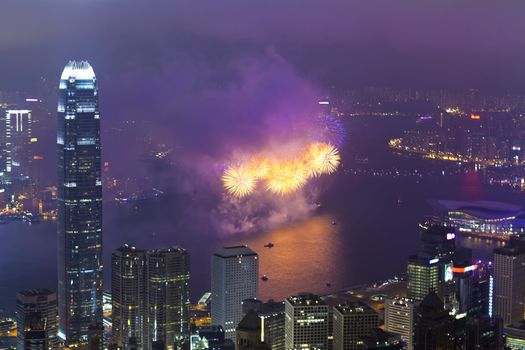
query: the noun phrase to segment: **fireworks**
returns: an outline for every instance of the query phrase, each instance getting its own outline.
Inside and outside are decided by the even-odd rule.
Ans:
[[[236,197],[244,197],[254,192],[259,180],[264,182],[266,190],[282,196],[296,191],[303,187],[310,178],[317,177],[323,174],[330,174],[335,172],[340,162],[340,156],[337,148],[328,143],[315,142],[309,145],[301,152],[299,156],[292,159],[271,159],[260,156],[255,157],[249,160],[246,165],[228,168],[222,177],[223,184],[228,193]]]
[[[345,141],[346,135],[345,129],[342,122],[340,118],[335,116],[331,114],[321,114],[314,118],[312,127],[310,133],[314,140],[318,141],[318,142],[330,144],[338,148],[343,147]]]
[[[256,184],[256,178],[252,171],[242,166],[238,167],[231,167],[227,169],[222,177],[222,179],[225,189],[232,195],[238,197],[244,197],[250,194],[255,190]]]
[[[337,168],[339,164],[340,160],[340,156],[338,150],[330,144],[317,143],[309,147],[309,151],[311,158],[310,164],[311,172],[318,176],[321,174],[330,174],[334,172]]]
[[[299,161],[288,161],[284,162],[276,162],[271,165],[270,170],[266,179],[266,189],[277,194],[284,195],[295,191],[302,187],[307,182],[307,171],[305,165]]]

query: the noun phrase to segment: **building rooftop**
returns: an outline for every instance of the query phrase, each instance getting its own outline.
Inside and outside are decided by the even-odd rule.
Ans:
[[[346,303],[337,305],[335,307],[341,314],[346,315],[357,314],[374,313],[375,315],[375,311],[370,307],[366,304],[362,302],[348,302]]]
[[[257,313],[252,309],[250,309],[242,319],[238,325],[237,329],[244,330],[251,330],[255,331],[260,330],[261,326],[261,320]]]
[[[123,245],[117,249],[116,249],[114,253],[127,254],[131,254],[142,253],[146,252],[144,250],[138,249],[134,246],[128,245],[129,244],[125,244]]]
[[[225,247],[220,250],[213,255],[223,258],[227,258],[243,256],[257,256],[257,253],[252,250],[246,246],[232,246],[228,247]]]
[[[157,249],[150,250],[149,249],[148,254],[161,254],[175,252],[182,254],[188,254],[187,250],[185,248],[178,246],[170,246],[172,247]]]
[[[507,203],[492,201],[464,201],[442,200],[432,200],[430,202],[432,206],[438,210],[445,211],[458,211],[479,219],[503,219],[520,216],[525,213],[524,207],[522,206]]]
[[[70,78],[74,78],[80,80],[91,80],[95,78],[95,74],[93,69],[88,61],[69,61],[65,67],[61,75],[61,80],[66,80]]]
[[[326,305],[326,303],[317,295],[309,293],[302,293],[300,294],[295,296],[291,296],[286,300],[293,306],[307,306],[322,305]]]
[[[38,288],[40,289],[31,289],[20,291],[17,293],[20,295],[28,297],[33,296],[50,295],[55,293],[47,289],[43,288]]]

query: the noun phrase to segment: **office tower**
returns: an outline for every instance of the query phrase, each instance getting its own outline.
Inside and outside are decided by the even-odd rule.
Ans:
[[[20,350],[24,349],[25,330],[24,326],[29,315],[36,313],[38,313],[44,324],[48,347],[51,348],[55,346],[57,341],[57,301],[56,294],[46,289],[34,289],[32,290],[26,290],[17,293],[16,301],[17,319],[17,349]]]
[[[509,247],[498,248],[494,250],[494,315],[501,318],[504,326],[512,324],[522,320],[524,316],[525,280],[525,250],[518,245],[512,246],[512,241]]]
[[[34,140],[32,137],[32,123],[31,110],[26,109],[20,110],[11,109],[6,111],[5,118],[5,171],[12,177],[19,177],[28,176],[33,158],[33,154],[31,150],[31,145]]]
[[[367,305],[361,302],[348,302],[350,303],[340,304],[333,308],[333,350],[353,350],[358,349],[359,340],[371,336],[371,330],[379,327],[378,315],[374,310]]]
[[[285,321],[285,306],[284,302],[278,302],[271,300],[265,303],[257,299],[248,299],[243,301],[243,314],[247,314],[250,310],[254,310],[260,318],[261,328],[261,332],[260,337],[263,342],[273,350],[285,350],[285,331],[284,327]]]
[[[408,350],[413,350],[413,337],[415,317],[417,306],[415,302],[407,298],[399,297],[385,299],[385,331],[400,335],[403,340],[407,345]]]
[[[301,295],[292,296],[286,299],[285,304],[285,349],[298,349],[302,348],[326,350],[328,347],[328,326],[329,308],[327,304],[321,300],[319,296],[311,294],[299,294]]]
[[[121,348],[127,350],[134,346],[142,349],[146,343],[145,335],[146,317],[146,291],[145,284],[146,280],[145,257],[145,251],[139,250],[132,246],[124,245],[112,253],[111,287],[112,323],[112,342]]]
[[[408,284],[407,285],[407,297],[417,302],[421,301],[432,291],[436,292],[439,284],[439,259],[435,258],[429,259],[420,257],[417,255],[409,256],[409,261],[407,267]]]
[[[434,223],[422,230],[420,240],[420,246],[419,255],[429,259],[438,258],[442,261],[446,260],[451,261],[456,253],[455,242],[455,235],[453,227],[444,226],[438,223]]]
[[[93,69],[87,61],[70,61],[65,67],[61,75],[58,108],[57,142],[58,150],[58,221],[58,293],[60,324],[59,335],[70,345],[88,342],[88,330],[91,325],[102,324],[103,261],[102,256],[102,197],[100,123],[98,108],[98,93],[97,82]]]
[[[211,283],[212,293],[211,311],[212,323],[216,325],[220,325],[224,328],[226,339],[235,339],[235,328],[243,317],[242,310],[242,301],[246,299],[257,298],[258,292],[258,255],[252,250],[246,246],[235,246],[224,248],[215,253],[212,258],[212,279]]]
[[[181,346],[189,337],[190,278],[190,256],[184,248],[175,246],[165,249],[151,250],[146,253],[146,284],[148,308],[148,346],[154,343],[163,343],[166,348],[170,350]]]
[[[26,315],[23,326],[24,330],[23,341],[23,350],[47,350],[52,348],[48,345],[48,341],[46,333],[46,319],[42,317],[40,312],[33,312]]]
[[[454,320],[444,308],[444,304],[439,298],[436,293],[432,292],[420,303],[416,316],[415,327],[414,349],[417,350],[453,349],[455,341],[454,336]]]

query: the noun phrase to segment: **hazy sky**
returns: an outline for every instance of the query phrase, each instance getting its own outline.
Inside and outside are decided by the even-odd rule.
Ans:
[[[272,50],[295,69],[301,76],[321,83],[353,86],[380,85],[470,86],[499,89],[503,87],[524,90],[525,36],[525,3],[521,1],[405,1],[401,0],[333,1],[311,0],[229,1],[45,0],[3,0],[0,4],[0,87],[5,89],[14,86],[27,87],[41,75],[54,78],[68,58],[87,58],[94,62],[98,73],[110,78],[119,71],[161,67],[172,62],[174,56],[181,55],[204,68],[222,70],[215,78],[217,85],[234,78],[228,69],[232,61]]]

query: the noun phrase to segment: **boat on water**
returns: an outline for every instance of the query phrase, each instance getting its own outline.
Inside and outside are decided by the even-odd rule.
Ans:
[[[263,246],[267,248],[271,248],[275,245],[271,242],[268,243]]]
[[[332,220],[331,224],[334,226],[338,224],[337,223],[336,220]]]

